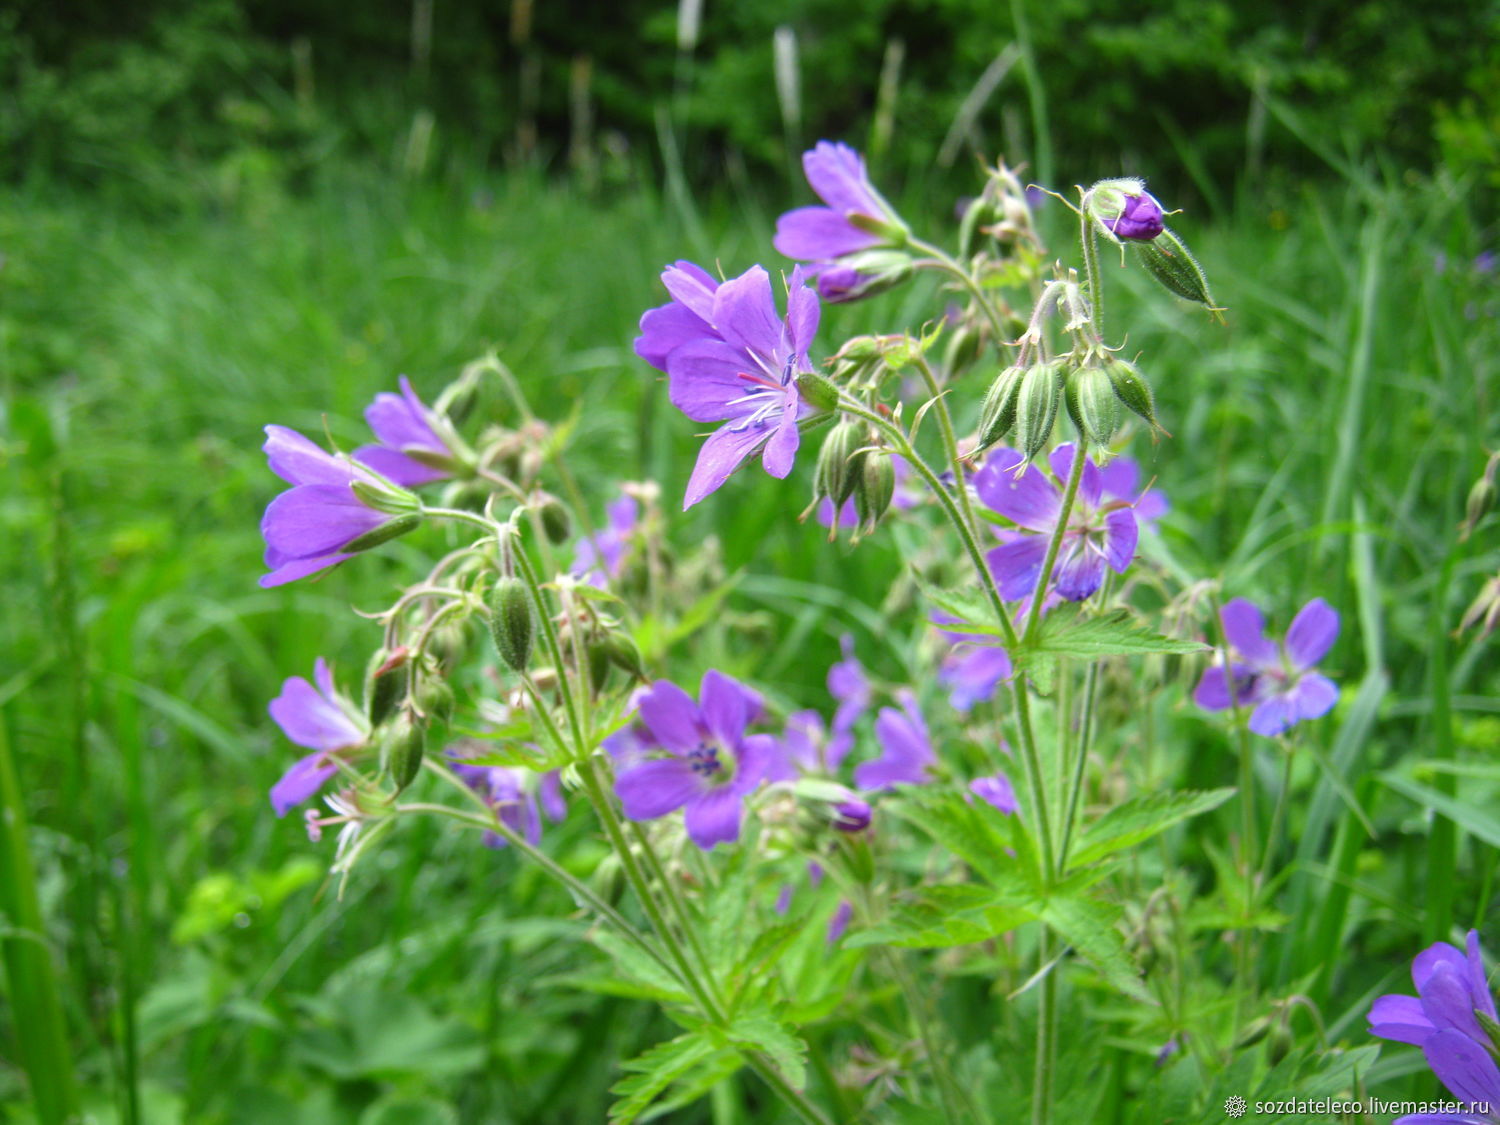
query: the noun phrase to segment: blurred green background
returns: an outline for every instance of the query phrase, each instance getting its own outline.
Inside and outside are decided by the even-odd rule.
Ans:
[[[794,171],[800,146],[826,136],[857,144],[916,229],[952,236],[955,198],[978,189],[976,157],[1004,157],[1056,188],[1124,172],[1148,175],[1232,312],[1222,330],[1120,272],[1112,316],[1144,356],[1171,440],[1132,449],[1174,503],[1162,540],[1175,565],[1262,601],[1282,623],[1310,596],[1328,597],[1345,615],[1334,667],[1345,702],[1315,736],[1377,830],[1371,837],[1307,761],[1290,821],[1299,844],[1284,951],[1265,965],[1268,988],[1306,987],[1339,1037],[1362,1041],[1362,1007],[1425,940],[1486,917],[1495,873],[1497,673],[1481,639],[1449,633],[1497,560],[1494,524],[1458,544],[1464,497],[1494,443],[1500,294],[1492,259],[1500,90],[1496,8],[1462,4],[968,0],[707,4],[97,3],[20,2],[0,11],[0,797],[7,812],[0,931],[9,971],[0,1001],[0,1102],[9,1121],[36,1120],[24,1061],[51,1034],[55,1074],[101,1122],[570,1122],[602,1120],[614,1065],[671,1032],[646,1004],[569,986],[591,954],[570,943],[569,904],[525,866],[430,825],[414,826],[353,879],[343,902],[319,891],[326,851],[270,815],[265,794],[290,752],[264,711],[281,682],[323,653],[352,674],[374,639],[348,607],[373,608],[403,574],[401,550],[357,563],[323,583],[261,592],[259,512],[279,488],[258,450],[267,421],[357,441],[360,409],[404,372],[429,399],[468,360],[494,345],[553,421],[579,413],[574,466],[599,506],[621,478],[653,477],[680,496],[696,441],[629,343],[666,260],[768,263],[775,214],[810,197]],[[733,600],[726,668],[808,706],[847,629],[875,670],[896,678],[907,641],[875,613],[901,566],[889,535],[849,552],[796,522],[810,469],[782,486],[751,474],[674,525],[681,545],[714,537],[728,567],[749,573]],[[1234,784],[1223,737],[1165,687],[1152,769],[1180,785]],[[933,305],[927,288],[825,312],[825,335],[918,326]],[[586,870],[597,847],[577,817],[551,838]],[[719,1096],[700,1119],[746,1121],[744,1103]],[[1065,215],[1043,212],[1058,253],[1068,245]],[[62,1025],[48,1032],[47,978],[56,979]],[[1454,865],[1436,885],[1428,865],[1434,847]],[[1445,820],[1412,792],[1453,801]]]

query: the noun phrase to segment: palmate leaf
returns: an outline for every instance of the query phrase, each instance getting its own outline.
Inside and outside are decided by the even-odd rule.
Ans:
[[[967,885],[946,885],[926,888],[919,899],[898,905],[888,920],[850,936],[845,943],[851,948],[886,945],[908,948],[941,949],[969,945],[989,940],[1036,919],[1041,906],[1041,900],[1025,889],[1008,894],[986,887]]]
[[[1233,787],[1205,791],[1184,791],[1153,794],[1133,799],[1111,809],[1084,830],[1069,856],[1070,864],[1087,864],[1136,845],[1161,833],[1178,823],[1216,808],[1235,794]]]
[[[1123,911],[1115,904],[1083,896],[1052,897],[1043,905],[1041,919],[1060,935],[1114,987],[1126,995],[1152,1005],[1158,1002],[1143,985],[1140,969],[1129,952],[1117,924]]]
[[[741,1050],[758,1052],[767,1056],[775,1067],[790,1084],[799,1089],[805,1085],[807,1045],[770,1012],[759,1010],[738,1015],[723,1034],[730,1044]]]
[[[1077,607],[1058,607],[1042,618],[1037,634],[1032,640],[1021,645],[1017,654],[1022,659],[1072,657],[1091,659],[1112,655],[1189,654],[1208,651],[1208,646],[1196,641],[1186,641],[1157,634],[1138,620],[1129,609],[1122,608],[1085,616]]]
[[[989,602],[977,587],[955,588],[946,589],[930,585],[917,576],[915,579],[925,598],[945,614],[958,619],[958,624],[952,627],[957,631],[999,636],[1003,634]]]
[[[625,1125],[636,1120],[658,1096],[674,1083],[686,1077],[721,1054],[723,1049],[703,1030],[697,1030],[656,1045],[639,1056],[621,1064],[623,1070],[632,1072],[613,1086],[610,1091],[620,1099],[609,1108],[609,1125]]]

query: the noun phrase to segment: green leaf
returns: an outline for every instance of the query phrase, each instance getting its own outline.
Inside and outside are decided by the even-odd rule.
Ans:
[[[675,1082],[687,1076],[701,1064],[717,1055],[722,1050],[701,1031],[695,1031],[655,1046],[635,1058],[621,1064],[622,1069],[631,1072],[610,1090],[621,1099],[610,1107],[609,1125],[625,1125],[636,1120],[656,1098]]]
[[[998,636],[1004,635],[995,618],[993,607],[977,587],[953,588],[945,589],[931,585],[914,576],[916,582],[925,598],[944,613],[957,619],[963,627],[963,631]]]
[[[970,945],[991,939],[1036,919],[1041,906],[1040,900],[1031,892],[999,893],[990,888],[971,885],[947,885],[926,888],[918,900],[897,905],[889,920],[851,935],[845,942],[851,948],[886,945],[908,948],[940,949]]]
[[[1129,953],[1117,924],[1123,911],[1117,906],[1097,899],[1081,897],[1055,897],[1044,904],[1041,917],[1081,955],[1092,964],[1111,985],[1124,994],[1154,1006],[1157,1002],[1142,983],[1140,970]]]
[[[1456,797],[1446,795],[1430,787],[1388,771],[1378,775],[1378,779],[1388,787],[1455,823],[1469,833],[1493,847],[1500,848],[1500,820],[1491,813]]]
[[[1031,859],[1033,853],[1024,827],[1018,818],[1007,817],[984,802],[969,803],[956,794],[913,794],[886,806],[899,817],[913,824],[972,868],[991,885],[1001,890],[1032,889],[1037,883],[1037,873]]]
[[[1134,846],[1163,832],[1179,822],[1207,812],[1222,804],[1236,793],[1232,787],[1205,791],[1186,791],[1159,793],[1133,799],[1111,809],[1082,832],[1069,857],[1070,864],[1086,864]]]
[[[1085,616],[1079,609],[1059,607],[1043,617],[1036,637],[1020,646],[1018,663],[1034,660],[1037,656],[1052,657],[1068,656],[1089,659],[1112,655],[1189,654],[1208,651],[1208,646],[1195,641],[1186,641],[1159,635],[1141,623],[1125,608]]]
[[[730,1043],[741,1050],[756,1051],[767,1056],[792,1087],[801,1089],[806,1083],[806,1044],[783,1024],[768,1012],[758,1011],[736,1017],[724,1034]]]

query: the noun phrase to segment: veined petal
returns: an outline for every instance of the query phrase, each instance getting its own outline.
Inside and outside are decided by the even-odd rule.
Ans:
[[[768,359],[776,354],[782,342],[783,324],[778,314],[768,272],[757,264],[743,274],[720,285],[715,294],[713,323],[727,342]]]
[[[751,719],[751,709],[745,686],[721,672],[711,669],[705,673],[700,684],[700,705],[702,720],[720,746],[731,747],[739,742]]]
[[[1105,549],[1108,565],[1117,573],[1124,573],[1133,559],[1137,548],[1139,531],[1135,513],[1128,508],[1108,513],[1105,517]]]
[[[260,527],[268,546],[289,559],[314,557],[338,550],[348,543],[385,523],[390,517],[366,506],[355,496],[348,485],[298,485],[280,494],[268,505]]]
[[[762,458],[766,472],[777,479],[785,479],[791,472],[800,442],[800,431],[795,410],[789,409],[783,411],[766,445]]]
[[[664,758],[644,762],[621,772],[617,778],[615,788],[626,817],[632,820],[651,820],[675,811],[704,792],[704,782],[688,762],[678,758]]]
[[[318,573],[353,557],[351,554],[336,552],[310,558],[289,560],[282,558],[272,563],[268,557],[267,565],[271,568],[270,572],[259,579],[257,584],[262,588],[273,588]],[[267,551],[268,556],[274,552]]]
[[[790,258],[807,262],[825,262],[881,245],[881,237],[853,226],[841,212],[827,207],[807,206],[784,213],[778,218],[773,245],[778,252]]]
[[[1307,603],[1294,618],[1286,636],[1286,652],[1296,667],[1306,669],[1318,663],[1332,646],[1338,635],[1340,621],[1338,613],[1321,598],[1315,598]]]
[[[1398,994],[1388,994],[1378,998],[1373,1004],[1368,1017],[1370,1034],[1388,1040],[1420,1046],[1437,1030],[1424,1012],[1420,1000],[1416,997]]]
[[[1099,470],[1103,495],[1133,503],[1136,499],[1140,471],[1138,463],[1129,457],[1120,456],[1115,458]]]
[[[754,361],[741,349],[719,340],[701,339],[683,345],[670,352],[666,361],[669,380],[669,397],[675,406],[694,421],[712,422],[738,418],[751,413],[754,408],[743,401],[747,394],[757,389],[756,383],[741,376],[747,374],[763,378]]]
[[[392,448],[382,445],[368,445],[357,448],[352,456],[355,460],[379,473],[402,487],[412,488],[447,478],[450,474],[442,470],[422,463]]]
[[[338,772],[338,765],[329,755],[319,752],[303,758],[294,763],[272,787],[269,794],[271,804],[278,817],[282,817],[293,807],[309,799],[332,777]]]
[[[1031,593],[1036,586],[1045,557],[1047,544],[1043,536],[1025,536],[991,550],[986,556],[989,567],[997,582],[1002,598],[1007,601],[1012,601]]]
[[[718,339],[717,335],[706,321],[682,304],[674,301],[645,311],[639,322],[641,334],[634,340],[634,349],[637,355],[659,370],[666,372],[667,357],[678,347],[702,339]]]
[[[1098,590],[1102,584],[1105,570],[1106,557],[1082,536],[1074,537],[1065,538],[1056,563],[1053,578],[1053,585],[1059,595],[1068,601],[1080,601],[1086,599]]]
[[[266,425],[267,439],[263,446],[271,471],[293,485],[315,484],[332,485],[347,484],[358,476],[357,472],[345,461],[329,453],[297,431],[278,425]]]
[[[1089,458],[1085,458],[1083,472],[1076,494],[1091,508],[1096,508],[1101,500],[1103,480],[1098,469]],[[1075,443],[1066,442],[1057,446],[1049,455],[1049,466],[1061,485],[1066,488],[1076,450]]]
[[[699,707],[681,687],[671,681],[658,680],[638,696],[637,705],[640,717],[660,745],[674,754],[686,754],[698,748],[703,742],[707,733]]]
[[[792,349],[805,360],[807,350],[816,334],[820,320],[820,303],[816,292],[806,282],[806,273],[798,266],[793,272],[788,288],[787,313],[786,321]]]
[[[804,152],[802,159],[804,172],[812,189],[830,207],[840,211],[865,213],[873,217],[884,217],[886,210],[871,186],[863,158],[856,150],[842,142],[819,141],[812,149]]]
[[[1471,1102],[1488,1102],[1492,1108],[1500,1106],[1500,1070],[1490,1053],[1476,1041],[1456,1030],[1440,1030],[1423,1044],[1423,1052],[1431,1068],[1456,1100]]]
[[[684,510],[688,509],[719,488],[747,457],[751,456],[766,439],[768,431],[752,426],[738,431],[731,423],[724,426],[708,437],[701,448],[693,473],[689,481],[684,501]]]
[[[703,268],[688,260],[679,260],[666,268],[662,275],[663,283],[673,299],[708,325],[712,325],[714,314],[714,295],[720,283]]]
[[[403,375],[401,381],[402,394],[380,392],[364,413],[366,422],[382,444],[399,450],[402,446],[415,445],[445,454],[448,450],[431,427],[425,408]]]
[[[738,840],[744,798],[727,786],[700,793],[686,803],[685,824],[688,836],[697,846],[706,851],[712,850],[718,843],[732,843]]]
[[[365,733],[335,702],[321,694],[303,677],[290,677],[284,683],[281,694],[269,703],[269,713],[290,741],[305,748],[328,752],[359,745],[365,741]]]
[[[1006,448],[998,448],[991,451],[974,479],[974,488],[981,501],[994,511],[1026,529],[1041,533],[1051,532],[1056,523],[1060,505],[1060,495],[1056,487],[1033,465],[1028,465],[1018,478],[1014,471],[1023,461],[1021,454]]]
[[[1276,667],[1279,663],[1278,647],[1266,637],[1264,629],[1264,618],[1259,608],[1244,598],[1234,598],[1221,607],[1220,616],[1225,636],[1229,642],[1251,665],[1259,667]]]

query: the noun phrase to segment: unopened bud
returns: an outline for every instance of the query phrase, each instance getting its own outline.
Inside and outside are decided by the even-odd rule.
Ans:
[[[841,258],[818,274],[816,284],[819,297],[830,303],[847,303],[884,292],[906,281],[912,274],[912,259],[901,251],[878,249],[864,251]]]
[[[842,345],[833,358],[838,364],[859,371],[874,365],[882,358],[884,348],[880,338],[872,335],[864,335],[851,338]]]
[[[814,480],[814,500],[826,497],[832,501],[836,511],[853,494],[859,467],[855,454],[865,443],[865,431],[860,424],[845,421],[835,426],[825,439],[819,453]]]
[[[960,327],[950,336],[945,354],[945,367],[951,379],[964,373],[976,362],[983,350],[985,339],[985,333],[976,326],[966,324]]]
[[[895,481],[894,468],[889,457],[875,453],[867,453],[860,458],[859,470],[854,488],[853,495],[862,533],[867,534],[872,532],[891,504],[894,495]]]
[[[1465,518],[1460,527],[1460,541],[1466,541],[1481,521],[1494,507],[1497,496],[1496,475],[1500,465],[1500,452],[1491,455],[1481,476],[1472,487],[1466,501]]]
[[[1215,313],[1219,311],[1215,305],[1204,273],[1200,265],[1178,236],[1173,231],[1164,228],[1159,237],[1148,243],[1136,243],[1135,249],[1138,259],[1155,280],[1170,292],[1179,297],[1202,305]]]
[[[409,654],[407,649],[400,647],[392,651],[381,648],[372,655],[367,668],[365,683],[365,695],[366,709],[371,727],[377,727],[389,717],[401,699],[407,680],[405,667]]]
[[[1015,365],[1004,369],[991,385],[982,405],[979,427],[979,449],[984,449],[1002,440],[1015,425],[1017,396],[1027,369]]]
[[[611,669],[608,650],[602,639],[590,641],[586,647],[590,685],[597,691],[606,685]]]
[[[454,426],[461,426],[471,413],[478,400],[478,383],[469,379],[461,378],[447,386],[435,401],[434,409],[447,417]]]
[[[832,411],[837,408],[839,401],[839,391],[837,386],[827,377],[815,372],[802,372],[796,376],[797,387],[803,399],[816,409],[822,411]]]
[[[1034,365],[1026,370],[1020,381],[1015,402],[1015,424],[1017,445],[1028,461],[1042,451],[1050,440],[1062,397],[1062,364],[1055,362]]]
[[[1103,369],[1092,364],[1087,364],[1069,374],[1066,386],[1066,400],[1069,414],[1080,436],[1100,447],[1108,445],[1119,425],[1119,401],[1109,377]]]
[[[617,630],[606,633],[605,644],[611,662],[632,677],[642,682],[646,682],[648,678],[644,665],[644,659],[639,647],[629,634]]]
[[[551,543],[558,545],[566,543],[572,536],[572,520],[567,509],[558,498],[549,494],[543,494],[536,509],[544,532]]]
[[[490,627],[495,646],[502,661],[513,671],[524,671],[530,659],[536,627],[534,611],[529,588],[523,580],[512,576],[503,576],[498,579],[490,597]]]
[[[1003,215],[995,200],[986,193],[975,199],[965,210],[960,224],[959,239],[959,257],[966,259],[972,257],[979,252],[987,235],[987,229],[1001,221]]]
[[[1153,392],[1134,364],[1112,357],[1105,362],[1104,369],[1115,393],[1121,402],[1155,429],[1160,429],[1155,413]]]
[[[835,819],[832,826],[840,831],[852,833],[860,832],[867,829],[872,819],[872,811],[870,805],[863,800],[851,799],[835,806]]]
[[[405,789],[418,776],[424,756],[426,736],[424,728],[416,722],[410,713],[403,711],[388,725],[383,734],[381,744],[381,758],[383,769],[396,785],[398,792]]]
[[[437,676],[424,677],[417,696],[417,705],[420,711],[432,721],[442,725],[449,723],[455,711],[456,701],[454,690],[445,679]]]
[[[350,554],[372,549],[413,530],[420,525],[422,518],[419,514],[409,513],[394,518],[352,540],[341,547],[341,551]]]
[[[1156,238],[1164,232],[1163,210],[1158,202],[1145,191],[1144,182],[1135,178],[1121,178],[1097,182],[1083,196],[1083,208],[1096,222],[1105,235],[1115,241],[1148,241]]]

